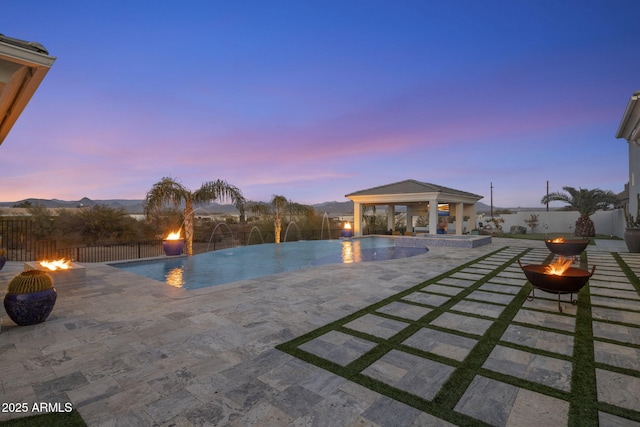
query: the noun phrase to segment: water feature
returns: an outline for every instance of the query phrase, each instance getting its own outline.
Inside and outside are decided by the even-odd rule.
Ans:
[[[328,239],[331,240],[330,222],[329,220],[328,213],[325,212],[322,219],[321,229],[321,233],[320,240],[323,240],[324,223],[326,219],[327,225],[328,235]]]
[[[268,243],[260,245],[242,246],[203,253],[189,257],[176,257],[150,261],[140,261],[111,264],[115,267],[162,282],[161,284],[191,289],[196,289],[286,272],[317,266],[338,263],[345,264],[403,258],[428,253],[427,248],[396,247],[394,238],[374,237],[366,237],[347,240],[336,239],[332,240],[311,240],[278,244]]]
[[[289,223],[286,229],[285,234],[283,241],[284,243],[285,241],[286,243],[289,230],[292,225],[296,227],[298,240],[301,240],[301,236],[299,228],[296,223],[292,221],[292,222]]]
[[[262,235],[258,227],[257,226],[253,226],[250,231],[246,242],[246,246],[250,244],[252,234],[254,230],[257,231],[259,236],[260,236],[261,243],[264,244],[264,240]]]
[[[233,241],[234,236],[232,231],[230,227],[226,223],[222,222],[221,222],[217,224],[216,225],[213,230],[208,243],[207,250],[208,251],[209,251],[209,247],[212,240],[217,229],[221,226],[225,226],[229,232]],[[224,235],[222,235],[222,238],[224,238]]]

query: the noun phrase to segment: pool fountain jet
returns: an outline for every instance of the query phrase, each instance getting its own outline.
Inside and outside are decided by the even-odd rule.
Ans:
[[[298,236],[298,240],[301,240],[301,237],[299,228],[295,222],[291,221],[288,225],[286,229],[283,241],[284,243],[285,241],[286,243],[289,230],[292,225],[296,228]]]
[[[258,227],[257,226],[253,226],[250,231],[246,242],[247,247],[250,243],[252,234],[254,230],[258,232],[258,234],[260,237],[261,243],[264,244],[264,240],[262,235]]]
[[[234,237],[233,233],[231,229],[226,223],[222,222],[221,222],[217,224],[216,225],[213,230],[208,243],[207,250],[208,252],[212,240],[215,233],[220,226],[225,226],[229,232],[231,236],[232,242],[234,241]],[[224,238],[224,235],[221,236]]]
[[[329,220],[328,213],[325,212],[322,219],[321,229],[321,233],[320,240],[323,240],[323,235],[324,227],[325,219],[327,223],[328,236],[328,239],[331,240],[331,233]]]

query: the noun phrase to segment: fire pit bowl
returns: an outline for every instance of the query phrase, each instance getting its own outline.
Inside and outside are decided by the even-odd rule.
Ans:
[[[577,293],[586,285],[596,269],[594,264],[591,272],[573,267],[568,268],[560,275],[551,274],[545,273],[546,265],[524,265],[524,267],[518,259],[518,262],[526,277],[533,287],[531,294],[526,298],[531,301],[535,298],[535,290],[536,288],[548,293],[553,293],[558,295],[558,308],[561,313],[562,309],[560,302],[560,294],[571,294],[571,304],[577,304],[577,299],[573,299],[573,293]]]
[[[586,248],[589,244],[589,240],[566,240],[555,242],[552,240],[544,240],[547,247],[552,253],[563,256],[577,256],[581,254]]]

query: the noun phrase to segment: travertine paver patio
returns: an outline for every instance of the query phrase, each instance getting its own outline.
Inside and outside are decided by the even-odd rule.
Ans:
[[[17,328],[0,310],[0,402],[71,402],[90,426],[135,425],[238,425],[403,426],[481,424],[512,426],[569,424],[575,399],[574,390],[591,390],[593,401],[589,410],[602,425],[640,425],[640,299],[637,287],[625,275],[613,254],[597,245],[588,249],[588,262],[598,266],[587,293],[581,293],[577,307],[563,298],[564,314],[558,313],[556,296],[537,292],[534,301],[526,301],[522,288],[526,280],[514,260],[521,257],[523,263],[541,263],[549,254],[542,242],[495,239],[493,244],[465,251],[452,248],[433,248],[428,254],[401,260],[314,268],[195,291],[185,291],[103,265],[87,265],[87,284],[58,289],[58,302],[50,319],[41,325]],[[624,244],[614,247],[635,275],[640,275],[640,255],[624,253]],[[23,266],[11,262],[0,273],[2,286]],[[591,346],[592,365],[575,362],[585,347]],[[287,344],[296,351],[291,355],[274,347]],[[586,315],[592,316],[589,333],[583,334]],[[2,411],[0,420],[25,415]],[[453,274],[445,273],[488,254]],[[583,383],[591,377],[595,386]]]

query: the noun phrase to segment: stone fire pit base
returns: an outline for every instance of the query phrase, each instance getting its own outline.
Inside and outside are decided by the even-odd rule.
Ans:
[[[53,271],[43,267],[37,262],[24,262],[24,270],[40,270],[45,271],[54,279],[54,286],[63,286],[67,284],[85,284],[86,270],[84,266],[72,262],[69,269],[64,270],[60,269]]]

